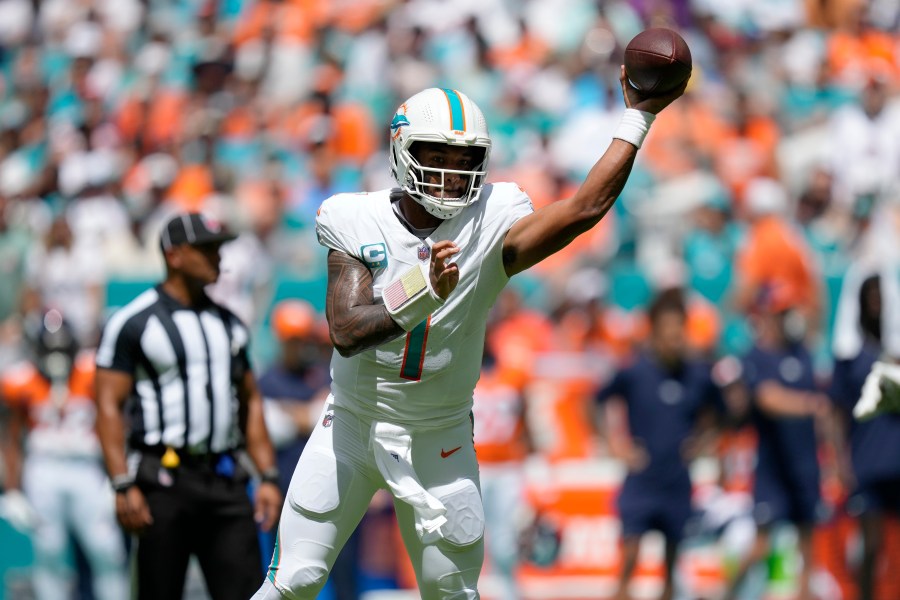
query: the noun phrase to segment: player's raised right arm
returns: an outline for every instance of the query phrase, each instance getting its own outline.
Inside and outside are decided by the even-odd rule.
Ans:
[[[646,96],[628,84],[624,66],[620,70],[620,81],[627,109],[632,109],[623,120],[608,148],[592,169],[574,196],[550,204],[519,220],[510,228],[503,242],[503,260],[506,273],[511,276],[532,266],[565,247],[578,236],[594,227],[610,209],[624,187],[632,168],[641,141],[649,126],[649,120],[684,93],[687,82],[670,92],[657,96]]]
[[[328,281],[326,301],[326,317],[329,324],[330,338],[335,348],[341,356],[349,357],[394,339],[406,333],[390,316],[385,306],[374,302],[373,279],[370,271],[361,261],[343,252],[331,250],[328,255]]]

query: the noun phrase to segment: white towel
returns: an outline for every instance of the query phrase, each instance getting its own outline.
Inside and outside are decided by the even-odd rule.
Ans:
[[[858,355],[863,346],[863,335],[859,322],[859,290],[864,280],[875,273],[880,276],[882,303],[882,343],[884,351],[891,357],[900,357],[900,271],[897,264],[884,260],[880,265],[869,262],[859,262],[850,266],[845,275],[836,313],[833,337],[833,351],[836,359],[851,359]]]
[[[900,365],[876,361],[873,365],[864,383],[860,398],[854,407],[853,414],[856,419],[863,421],[873,418],[879,414],[887,412],[900,412],[900,397],[897,396],[900,389]]]
[[[424,489],[417,476],[411,462],[411,433],[401,426],[376,421],[372,425],[371,436],[376,464],[380,472],[396,498],[410,505],[414,510],[416,531],[421,541],[426,544],[434,543],[443,537],[441,526],[447,522],[446,508],[442,502]]]

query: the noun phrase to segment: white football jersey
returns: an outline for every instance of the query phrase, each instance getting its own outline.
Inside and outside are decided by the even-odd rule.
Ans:
[[[420,261],[429,261],[431,244],[445,240],[453,240],[461,251],[452,258],[459,265],[460,283],[440,308],[408,334],[347,359],[334,352],[331,365],[334,402],[364,417],[417,427],[441,427],[462,419],[471,411],[473,391],[479,377],[488,313],[508,279],[502,262],[502,245],[506,233],[517,220],[533,212],[531,200],[521,188],[511,182],[485,185],[478,201],[467,207],[457,216],[443,222],[424,242],[405,228],[391,206],[390,190],[359,194],[339,194],[324,201],[317,216],[316,229],[319,243],[357,258],[369,267],[374,279],[374,297],[380,304],[382,289]]]

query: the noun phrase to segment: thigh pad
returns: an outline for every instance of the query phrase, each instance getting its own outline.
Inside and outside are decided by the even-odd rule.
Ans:
[[[444,504],[447,510],[446,517],[448,522],[442,526],[443,541],[453,547],[461,548],[470,546],[481,540],[484,534],[485,519],[481,495],[476,486],[471,480],[465,479],[441,486],[437,486],[428,490]]]

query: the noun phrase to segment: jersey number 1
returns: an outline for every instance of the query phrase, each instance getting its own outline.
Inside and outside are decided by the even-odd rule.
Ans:
[[[412,330],[407,334],[405,347],[401,369],[400,377],[407,380],[417,381],[421,379],[428,333],[430,325],[430,316],[420,323]]]

